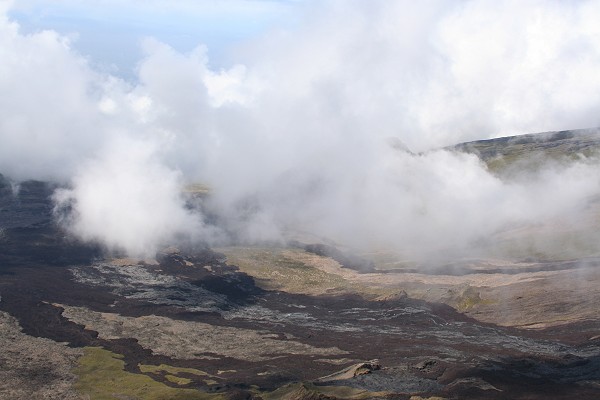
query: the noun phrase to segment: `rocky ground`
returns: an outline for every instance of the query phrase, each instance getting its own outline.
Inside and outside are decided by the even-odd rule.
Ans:
[[[30,336],[23,333],[16,319],[5,312],[0,312],[0,347],[2,351],[0,355],[0,399],[81,399],[86,398],[81,394],[77,393],[73,386],[77,378],[72,372],[83,353],[82,349],[68,347],[66,343],[59,343],[49,339]]]
[[[429,268],[402,263],[393,252],[357,253],[320,243],[298,241],[282,246],[227,247],[211,249],[202,246],[165,249],[152,260],[106,257],[98,247],[75,242],[53,224],[49,197],[54,187],[40,182],[23,182],[16,196],[8,180],[2,179],[0,190],[0,398],[13,399],[409,399],[595,399],[600,397],[599,259],[592,254],[580,258],[528,259],[469,259]],[[554,141],[566,146],[564,134]]]

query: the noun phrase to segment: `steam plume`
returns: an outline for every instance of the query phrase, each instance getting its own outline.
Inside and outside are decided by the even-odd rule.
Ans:
[[[308,232],[357,246],[387,246],[419,259],[447,251],[468,255],[475,245],[519,226],[534,226],[550,221],[578,221],[599,189],[600,173],[594,159],[585,158],[568,166],[550,164],[539,173],[505,181],[492,174],[475,156],[434,149],[462,141],[504,135],[600,125],[600,31],[595,17],[600,14],[600,2],[506,1],[491,2],[333,1],[299,4],[300,23],[287,31],[278,30],[238,47],[238,63],[220,71],[209,68],[209,49],[201,45],[189,53],[180,53],[153,38],[143,42],[145,56],[139,63],[134,83],[93,69],[65,37],[49,30],[26,35],[7,16],[7,8],[0,8],[0,170],[14,179],[60,179],[70,186],[54,195],[58,207],[70,207],[69,227],[74,234],[137,254],[151,254],[158,246],[183,236],[209,241],[229,236],[243,241],[282,240],[290,232]],[[201,211],[188,208],[181,194],[182,185],[199,181],[211,186],[211,198]],[[209,211],[220,224],[209,228],[203,213]]]

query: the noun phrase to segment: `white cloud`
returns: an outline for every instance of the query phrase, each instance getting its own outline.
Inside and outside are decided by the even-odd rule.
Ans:
[[[71,229],[83,238],[99,240],[111,248],[123,247],[132,254],[145,253],[182,235],[211,241],[211,235],[223,236],[201,224],[202,215],[191,213],[183,203],[179,190],[185,182],[202,181],[213,187],[210,208],[225,230],[234,231],[240,240],[278,240],[291,230],[307,231],[349,243],[391,246],[413,257],[428,257],[441,251],[470,251],[473,244],[524,224],[534,225],[558,218],[575,220],[588,200],[599,192],[597,166],[587,159],[568,168],[550,165],[542,173],[507,182],[491,175],[475,157],[439,151],[416,155],[389,147],[390,139],[417,151],[488,136],[599,125],[600,89],[600,32],[591,15],[598,14],[600,2],[563,3],[539,1],[504,1],[496,2],[335,1],[294,5],[301,14],[298,25],[239,46],[237,65],[216,70],[209,65],[209,49],[200,44],[183,53],[156,39],[145,40],[134,84],[95,70],[63,36],[51,31],[23,35],[16,24],[1,19],[0,25],[0,90],[7,95],[0,102],[0,171],[19,178],[56,176],[69,179],[72,187],[57,194],[57,202],[74,206]]]
[[[80,151],[91,148],[101,139],[102,131],[95,109],[96,97],[104,83],[103,78],[88,68],[85,60],[71,52],[69,41],[49,30],[26,36],[21,35],[16,24],[0,20],[0,90],[4,95],[0,97],[0,133],[2,141],[0,148],[0,169],[16,176],[16,178],[37,176],[48,177],[52,175],[67,176],[80,156]]]
[[[97,240],[113,250],[125,249],[130,254],[140,256],[153,255],[159,245],[166,245],[180,234],[189,235],[201,231],[201,223],[198,217],[185,209],[181,192],[182,182],[180,173],[156,162],[159,145],[148,140],[138,141],[120,135],[109,142],[96,157],[82,164],[72,180],[73,189],[63,189],[56,192],[55,197],[59,209],[71,208],[71,213],[66,217],[71,231],[85,240]]]

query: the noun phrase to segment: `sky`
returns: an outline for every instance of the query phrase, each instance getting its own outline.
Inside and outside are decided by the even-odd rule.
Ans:
[[[215,67],[225,67],[230,61],[229,47],[239,42],[264,34],[268,29],[293,24],[296,0],[240,0],[200,1],[186,0],[164,1],[124,1],[106,0],[91,2],[76,0],[15,0],[8,14],[19,23],[24,34],[47,29],[51,29],[71,39],[73,48],[90,59],[95,66],[128,79],[135,79],[135,66],[142,56],[141,43],[144,38],[152,37],[168,44],[178,51],[186,53],[202,43],[211,49],[211,64]]]
[[[489,242],[514,229],[554,221],[568,225],[580,220],[589,202],[600,193],[600,169],[595,158],[584,157],[571,165],[546,164],[538,173],[506,181],[493,174],[474,156],[439,150],[459,142],[508,135],[600,126],[600,1],[502,0],[497,1],[385,0],[262,1],[256,0],[191,1],[56,1],[1,0],[0,13],[0,172],[13,180],[46,179],[64,184],[54,195],[56,218],[75,236],[135,255],[147,255],[176,240],[201,241],[209,244],[283,242],[295,232],[356,247],[391,248],[411,258],[422,259],[449,252],[468,255],[476,243]],[[192,208],[181,188],[199,182],[211,187],[211,196],[202,204]],[[523,245],[535,251],[542,245],[532,238]]]

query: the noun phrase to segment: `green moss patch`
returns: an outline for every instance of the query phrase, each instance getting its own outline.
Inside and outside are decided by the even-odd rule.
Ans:
[[[157,373],[164,372],[176,375],[183,373],[201,376],[209,376],[211,375],[201,370],[190,368],[177,367],[163,364],[157,365],[151,365],[139,364],[140,371],[144,373]]]
[[[164,376],[166,380],[167,380],[178,385],[187,385],[193,382],[191,379],[177,376],[168,374]]]
[[[468,286],[456,300],[456,309],[461,312],[464,312],[472,309],[480,305],[487,305],[494,304],[495,301],[488,299],[482,299],[480,293],[475,288]]]
[[[218,395],[203,393],[193,389],[173,388],[157,381],[146,375],[131,373],[124,370],[123,356],[98,347],[85,347],[83,356],[79,360],[79,365],[73,372],[79,377],[75,387],[82,394],[89,396],[90,400],[111,400],[118,399],[161,400],[165,399],[180,400],[186,399],[193,400],[215,400],[224,398]]]
[[[209,378],[213,378],[215,377],[203,371],[191,368],[178,367],[162,364],[157,366],[155,365],[149,365],[139,364],[140,372],[155,374],[162,376],[169,381],[179,385],[186,385],[192,383],[192,379],[181,376],[187,374]],[[209,385],[219,383],[212,379],[203,379],[205,384]]]

